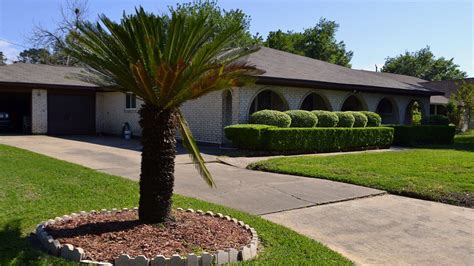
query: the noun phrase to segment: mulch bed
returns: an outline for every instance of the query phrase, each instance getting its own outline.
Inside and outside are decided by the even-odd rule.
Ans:
[[[186,255],[190,253],[199,253],[204,251],[212,253],[218,250],[223,250],[227,248],[239,248],[250,243],[251,239],[251,233],[231,221],[210,216],[187,212],[173,211],[175,221],[158,224],[144,224],[138,221],[138,215],[136,211],[128,211],[119,213],[108,214],[102,213],[76,217],[70,220],[48,225],[45,229],[51,236],[62,244],[70,244],[83,249],[87,260],[114,262],[112,261],[123,253],[132,256],[144,255],[151,259],[158,255],[171,256],[175,254]]]

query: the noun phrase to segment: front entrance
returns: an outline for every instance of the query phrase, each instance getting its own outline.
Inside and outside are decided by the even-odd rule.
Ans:
[[[95,134],[95,93],[80,93],[75,94],[71,93],[60,93],[48,92],[48,134],[55,135],[63,135],[67,134],[71,135],[88,134]]]

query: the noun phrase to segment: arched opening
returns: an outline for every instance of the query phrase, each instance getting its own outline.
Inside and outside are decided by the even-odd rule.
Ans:
[[[418,125],[420,124],[424,117],[423,109],[421,104],[418,100],[413,100],[407,105],[405,115],[405,121],[404,119],[405,124],[409,124]]]
[[[311,93],[305,97],[300,107],[301,110],[306,110],[310,111],[315,110],[331,110],[330,106],[329,105],[325,99],[321,96],[315,93]]]
[[[394,102],[387,98],[382,98],[384,99],[381,99],[377,106],[376,113],[377,113],[381,116],[383,125],[384,124],[397,124],[399,123],[398,110],[397,105],[393,103]]]
[[[353,95],[351,95],[345,100],[341,108],[341,111],[361,111],[366,110],[366,108],[362,101],[357,97]]]
[[[249,112],[249,115],[257,111],[268,109],[273,110],[283,111],[288,110],[288,106],[282,98],[276,93],[270,90],[265,90],[258,93],[258,94],[254,99],[251,104]]]

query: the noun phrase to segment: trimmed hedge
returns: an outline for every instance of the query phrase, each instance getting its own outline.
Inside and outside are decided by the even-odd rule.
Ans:
[[[428,124],[431,125],[441,125],[448,126],[450,122],[448,117],[443,115],[430,115],[428,119]]]
[[[387,127],[349,128],[295,128],[259,127],[252,131],[251,128],[259,125],[234,125],[225,128],[226,135],[233,143],[237,147],[243,149],[248,149],[265,151],[270,152],[295,153],[336,151],[357,150],[369,148],[382,148],[389,147],[392,142],[394,129]]]
[[[244,149],[253,150],[257,150],[263,148],[262,133],[265,129],[272,128],[274,126],[262,125],[239,124],[237,125],[233,125],[225,127],[224,131],[227,138],[232,141],[233,145],[240,148]]]
[[[315,127],[318,122],[318,119],[315,114],[311,113],[310,111],[300,110],[289,110],[284,112],[286,114],[290,116],[291,120],[290,128],[291,127],[301,127],[308,128]]]
[[[367,125],[365,126],[370,127],[377,127],[381,125],[382,121],[382,119],[380,115],[374,112],[366,111],[361,111],[361,113],[365,114],[368,120]]]
[[[353,115],[351,113],[347,112],[334,112],[338,117],[338,122],[337,127],[352,128],[355,122],[355,119]]]
[[[411,146],[431,144],[452,144],[454,140],[455,130],[455,126],[429,125],[389,125],[394,128],[394,140],[393,144],[403,146]]]
[[[368,120],[367,116],[364,114],[360,112],[351,111],[350,113],[354,116],[354,122],[353,127],[366,127]]]
[[[317,127],[336,127],[336,126],[338,123],[339,119],[337,115],[334,112],[321,110],[315,110],[311,112],[314,114],[315,114],[318,120]]]
[[[282,112],[274,110],[262,110],[254,113],[250,116],[249,123],[252,124],[268,125],[286,128],[290,126],[291,122],[291,120],[290,116]]]

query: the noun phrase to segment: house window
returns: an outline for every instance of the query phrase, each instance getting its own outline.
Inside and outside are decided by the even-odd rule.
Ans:
[[[136,95],[133,93],[126,93],[126,109],[136,109]]]

